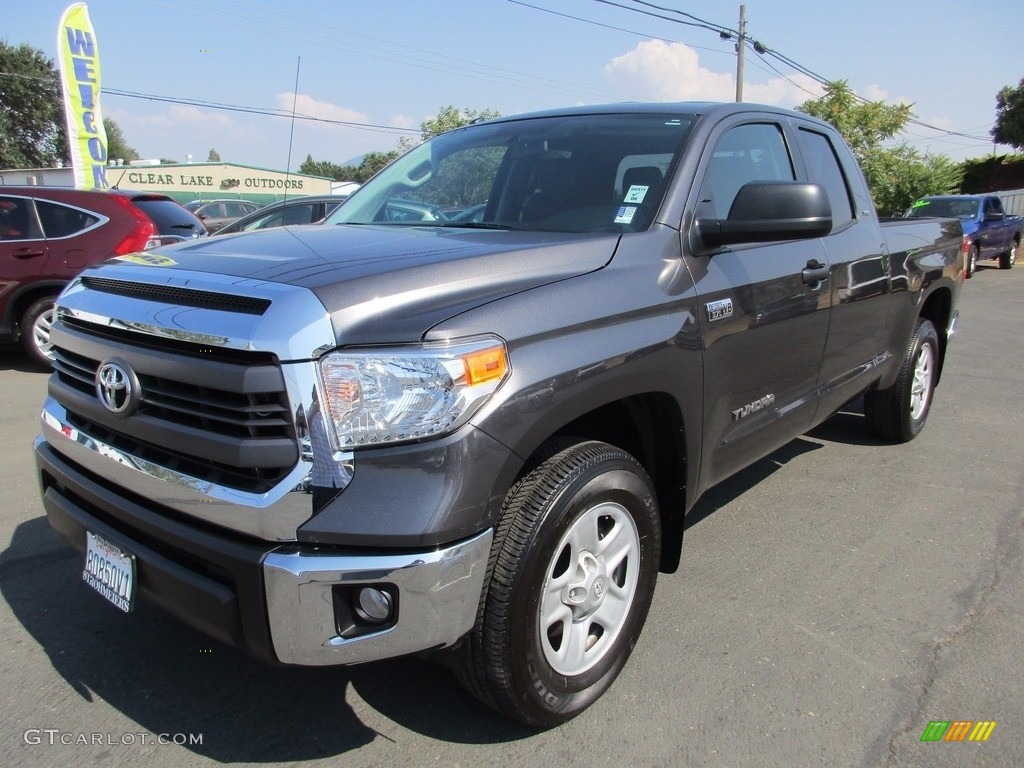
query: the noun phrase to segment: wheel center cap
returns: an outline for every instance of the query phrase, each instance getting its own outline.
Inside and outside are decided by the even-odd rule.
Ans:
[[[589,552],[584,551],[579,556],[573,580],[565,588],[563,594],[563,602],[573,610],[574,619],[584,618],[599,609],[608,593],[608,575],[603,559],[599,559]]]

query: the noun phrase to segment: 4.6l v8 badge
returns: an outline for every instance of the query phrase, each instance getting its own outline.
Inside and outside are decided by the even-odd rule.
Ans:
[[[709,322],[712,322],[733,316],[733,305],[732,300],[728,298],[707,303],[706,306],[707,318]]]

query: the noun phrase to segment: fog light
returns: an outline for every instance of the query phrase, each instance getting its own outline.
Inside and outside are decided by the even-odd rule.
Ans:
[[[392,600],[388,593],[380,589],[372,587],[366,587],[359,590],[357,598],[357,611],[364,620],[375,623],[383,623],[390,618],[392,611]]]

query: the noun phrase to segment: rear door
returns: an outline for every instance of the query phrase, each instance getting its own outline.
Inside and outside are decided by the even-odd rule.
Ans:
[[[853,158],[835,135],[810,126],[802,126],[795,132],[809,180],[821,184],[828,194],[832,211],[833,225],[831,233],[823,240],[831,271],[828,291],[830,295],[831,313],[828,339],[819,377],[822,413],[830,414],[842,406],[864,388],[866,379],[877,373],[876,362],[888,351],[883,348],[891,295],[889,255],[881,229]]]
[[[779,447],[809,427],[817,407],[817,378],[828,331],[829,286],[827,257],[821,239],[725,247],[712,252],[695,254],[689,262],[697,287],[705,360],[704,405],[705,440],[701,484],[704,489]],[[744,115],[723,123],[713,132],[699,171],[695,218],[725,218],[741,185],[759,180],[797,180],[796,166],[783,125],[772,116],[756,121]]]

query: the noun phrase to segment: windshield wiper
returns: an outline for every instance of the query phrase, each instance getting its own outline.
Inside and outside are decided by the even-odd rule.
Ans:
[[[447,228],[487,229],[494,230],[510,230],[514,228],[509,225],[487,222],[446,222],[442,221],[437,223],[439,226]]]

